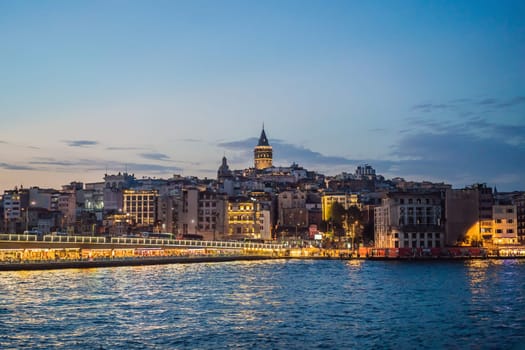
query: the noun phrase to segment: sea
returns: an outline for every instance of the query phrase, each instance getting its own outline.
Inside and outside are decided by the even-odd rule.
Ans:
[[[330,260],[283,260],[240,262],[177,264],[170,265],[38,271],[0,272],[0,349],[362,349],[525,349],[525,260],[410,261]]]

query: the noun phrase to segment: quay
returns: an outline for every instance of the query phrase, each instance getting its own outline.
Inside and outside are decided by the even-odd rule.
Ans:
[[[260,256],[240,255],[236,256],[233,255],[229,256],[213,256],[175,257],[156,257],[134,258],[90,259],[92,260],[49,260],[35,261],[0,263],[0,271],[42,270],[66,269],[75,268],[96,268],[109,267],[132,266],[160,265],[182,263],[206,263],[219,262],[242,261],[250,261],[272,259],[272,257]]]
[[[348,260],[352,259],[417,261],[424,260],[508,259],[518,259],[525,258],[525,246],[491,248],[467,247],[452,247],[427,249],[415,248],[379,248],[361,247],[353,251],[349,249],[325,249],[314,247],[294,247],[284,243],[264,243],[229,241],[178,240],[169,239],[126,237],[64,236],[48,235],[39,238],[34,235],[0,234],[0,271],[15,270],[38,270],[51,269],[149,265],[184,263],[218,262],[277,259],[327,259]]]
[[[221,262],[239,260],[260,260],[280,257],[284,254],[283,245],[251,242],[221,241],[182,240],[134,237],[114,237],[68,236],[46,235],[40,238],[35,235],[0,234],[0,270],[23,270],[120,266],[205,262]]]

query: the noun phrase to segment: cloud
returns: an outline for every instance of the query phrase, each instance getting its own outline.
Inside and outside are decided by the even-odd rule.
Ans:
[[[28,166],[13,164],[4,163],[0,163],[0,168],[2,168],[8,170],[26,170],[24,171],[32,170],[36,170],[33,168]]]
[[[497,99],[493,98],[486,98],[476,102],[480,105],[493,105],[497,103]]]
[[[146,159],[155,160],[165,161],[170,160],[170,157],[164,154],[160,153],[143,153],[138,155]]]
[[[525,181],[520,174],[525,173],[525,145],[513,145],[496,138],[488,140],[478,136],[461,132],[438,134],[425,132],[423,133],[405,135],[395,147],[391,155],[400,160],[392,163],[396,165],[400,174],[410,175],[423,178],[439,178],[458,186],[462,186],[477,182],[487,182],[496,185],[504,185],[508,188],[525,188]]]
[[[503,99],[495,97],[487,97],[479,99],[463,98],[454,99],[443,103],[422,103],[411,106],[411,111],[427,113],[440,113],[444,111],[455,111],[462,114],[469,114],[481,112],[480,108],[484,109],[489,108],[492,110],[499,110],[508,108],[522,104],[525,104],[525,96],[517,96],[509,98]]]
[[[198,139],[187,138],[185,139],[181,139],[180,141],[191,143],[198,143],[203,142],[202,140]]]
[[[351,160],[344,157],[336,156],[327,156],[304,147],[282,142],[277,140],[274,144],[274,152],[278,154],[280,159],[286,160],[290,163],[294,162],[302,164],[329,165],[342,165],[351,163],[355,163],[355,160]]]
[[[383,133],[389,131],[387,128],[373,128],[368,130],[369,132],[378,133]]]
[[[83,140],[66,140],[64,141],[68,146],[73,147],[85,147],[94,146],[100,143],[97,142],[99,141]]]
[[[51,158],[36,158],[28,163],[37,167],[27,167],[20,170],[31,170],[40,171],[44,170],[62,172],[72,172],[95,171],[100,171],[102,175],[108,169],[128,169],[128,172],[141,172],[159,174],[171,174],[175,172],[179,172],[183,170],[182,168],[175,166],[146,163],[134,163],[117,161],[90,159],[66,160],[59,160]]]
[[[506,99],[490,98],[485,98],[478,101],[477,100],[477,104],[484,106],[488,106],[497,108],[502,109],[512,107],[521,104],[525,103],[525,96],[517,96],[510,98]]]
[[[516,105],[523,104],[525,103],[525,96],[517,96],[506,101],[500,102],[498,105],[498,107],[502,108],[511,107]]]
[[[442,103],[438,104],[429,103],[426,103],[422,104],[414,105],[412,108],[413,111],[419,111],[427,113],[433,112],[437,110],[443,110],[448,109],[455,108],[455,104],[446,104]]]
[[[55,166],[68,167],[78,165],[78,163],[64,161],[46,160],[37,160],[35,161],[30,161],[29,164],[38,165],[51,165]]]
[[[220,142],[216,145],[219,147],[232,150],[248,149],[248,148],[252,150],[256,146],[258,142],[258,138],[247,138],[247,139],[236,141],[224,142]]]
[[[129,172],[140,172],[149,173],[164,174],[177,172],[181,172],[183,169],[179,167],[145,163],[127,163],[125,164],[119,163],[119,167],[125,166]]]
[[[136,147],[107,147],[106,150],[111,151],[120,151],[137,150],[144,150],[144,148]]]
[[[279,140],[268,140],[273,149],[274,159],[278,159],[281,165],[288,165],[294,162],[307,167],[341,165],[346,165],[358,163],[362,163],[362,161],[358,161],[338,156],[328,156],[301,146],[295,145]],[[256,138],[249,138],[243,140],[219,143],[217,146],[236,152],[232,159],[235,162],[251,162],[253,159],[253,150],[259,140]]]
[[[525,188],[525,180],[522,175],[525,171],[525,121],[522,117],[524,112],[522,107],[525,103],[525,96],[516,96],[511,98],[503,98],[490,97],[452,100],[442,104],[425,103],[412,106],[412,115],[405,119],[407,125],[400,135],[399,141],[393,146],[391,156],[398,161],[391,163],[391,169],[395,167],[400,176],[414,175],[420,178],[429,177],[440,178],[455,185],[464,185],[476,182],[485,182],[504,186],[509,189]]]

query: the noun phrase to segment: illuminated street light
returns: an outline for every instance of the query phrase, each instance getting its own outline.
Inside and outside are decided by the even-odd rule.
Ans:
[[[31,201],[30,204],[31,205],[27,207],[26,212],[26,234],[29,230],[29,211],[30,207],[35,205],[36,203],[35,201]]]

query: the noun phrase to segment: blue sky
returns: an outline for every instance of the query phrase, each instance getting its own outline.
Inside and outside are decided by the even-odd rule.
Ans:
[[[518,1],[180,1],[0,1],[0,190],[17,185],[55,187],[74,181],[92,182],[101,180],[105,172],[114,173],[127,170],[137,176],[168,177],[174,174],[214,177],[224,154],[233,169],[253,166],[252,153],[263,124],[274,150],[274,163],[285,167],[293,162],[330,175],[354,171],[358,164],[369,163],[385,176],[452,183],[456,188],[480,182],[505,190],[525,190],[525,2]]]

